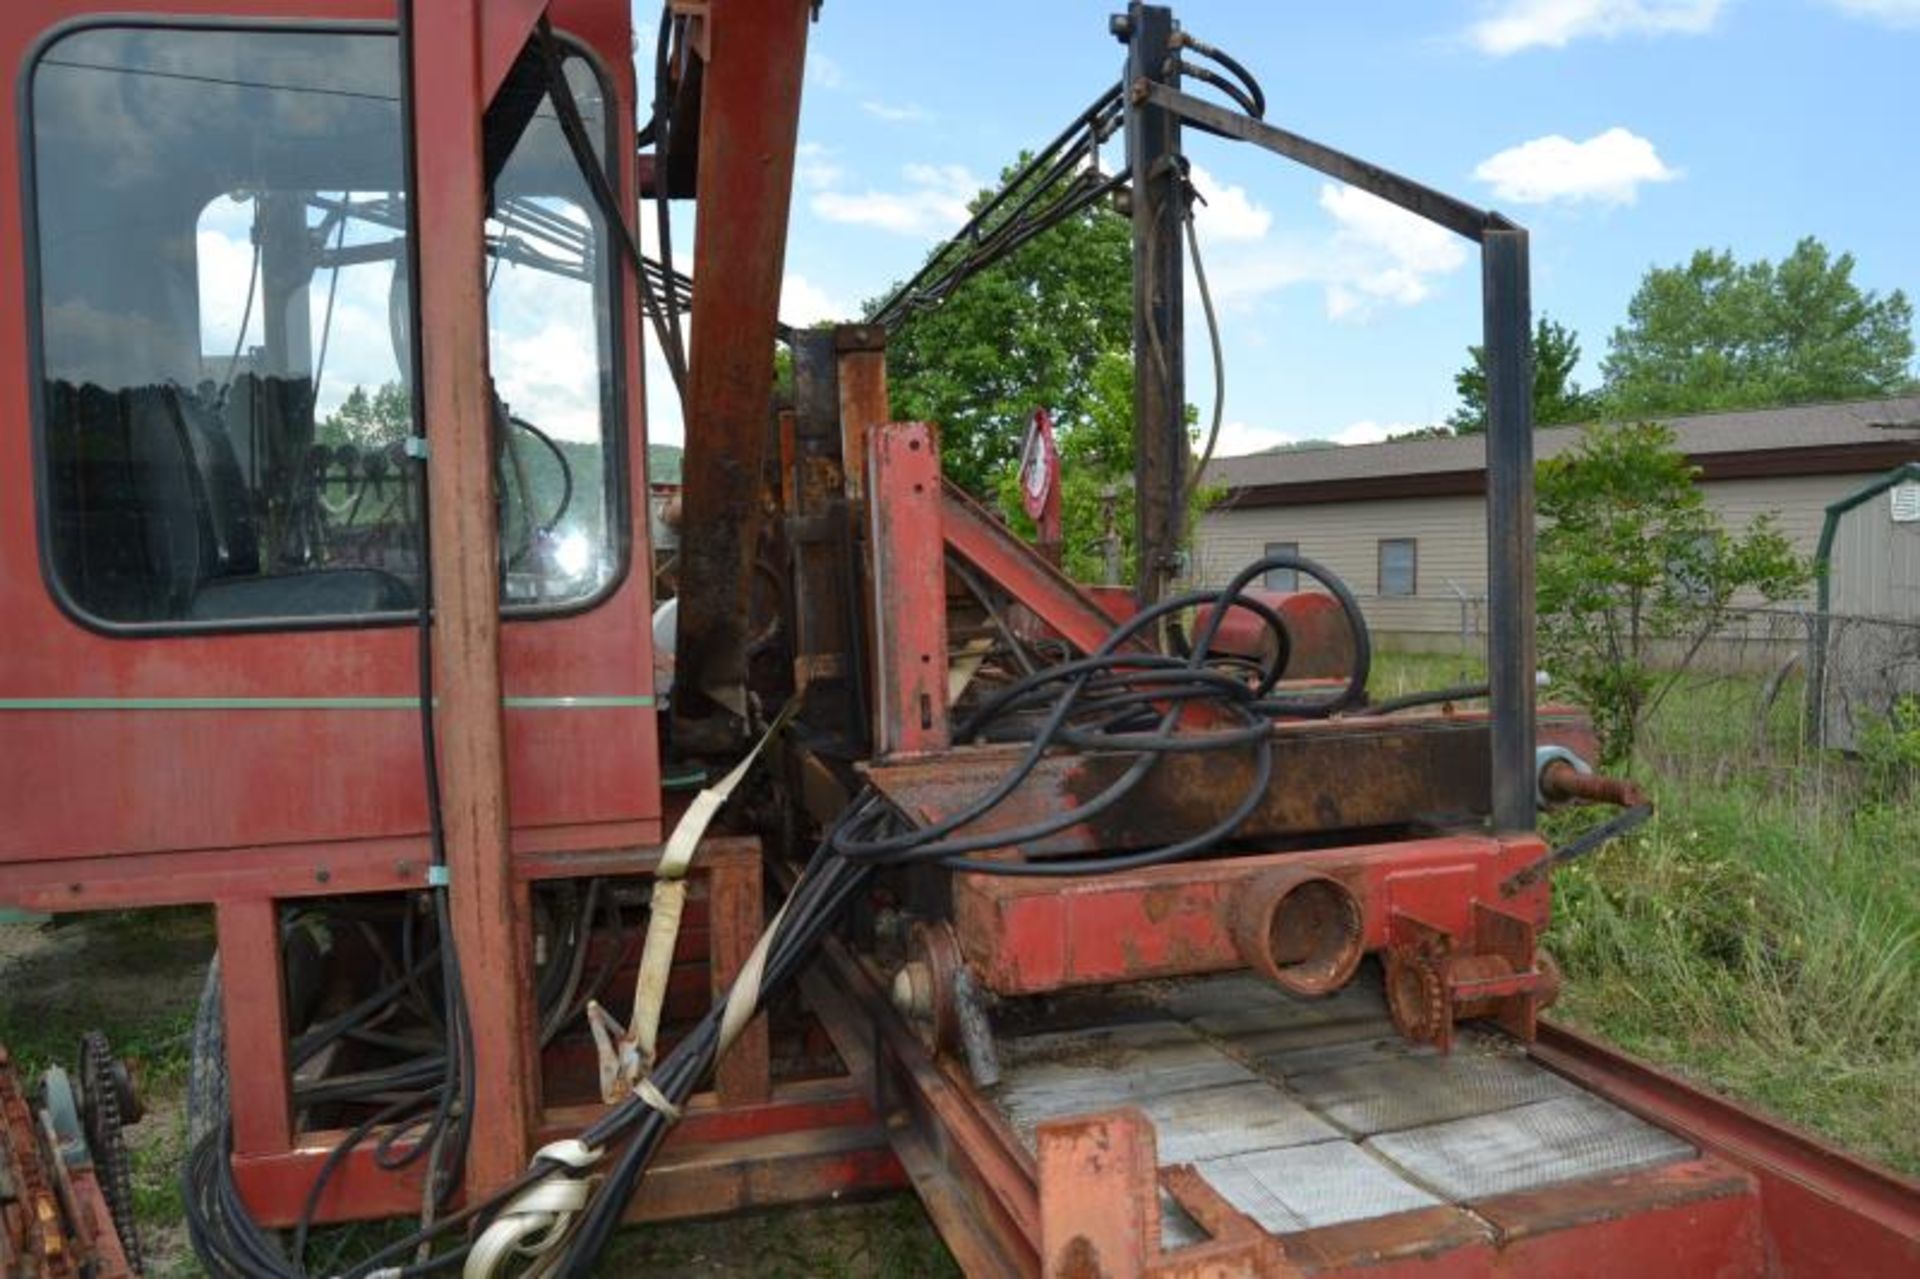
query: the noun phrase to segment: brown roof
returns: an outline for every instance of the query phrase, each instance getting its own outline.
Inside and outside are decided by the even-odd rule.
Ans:
[[[1804,405],[1777,409],[1732,411],[1666,419],[1680,447],[1702,470],[1706,479],[1878,471],[1920,457],[1920,395],[1887,399]],[[1205,483],[1227,487],[1232,505],[1468,494],[1484,492],[1485,437],[1477,435],[1270,453],[1215,459],[1206,470]],[[1581,434],[1579,426],[1542,428],[1535,432],[1535,457],[1544,458],[1575,447]],[[1885,423],[1900,423],[1908,429],[1885,429]]]

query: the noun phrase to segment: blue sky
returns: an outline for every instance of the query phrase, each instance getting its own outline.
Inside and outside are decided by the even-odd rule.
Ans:
[[[1270,120],[1507,214],[1533,231],[1534,306],[1579,331],[1588,384],[1643,272],[1707,246],[1776,259],[1807,233],[1855,254],[1864,287],[1920,293],[1920,165],[1915,164],[1915,67],[1920,54],[1920,0],[1505,0],[1347,4],[1193,0],[1175,9],[1186,28],[1249,64],[1265,85]],[[828,0],[812,31],[783,310],[790,321],[845,315],[907,273],[964,217],[963,202],[1020,150],[1044,142],[1119,73],[1122,50],[1105,31],[1111,1],[945,4]],[[1211,203],[1198,217],[1204,255],[1221,306],[1228,374],[1224,454],[1315,436],[1355,443],[1444,418],[1453,405],[1452,377],[1479,330],[1477,258],[1467,243],[1246,145],[1192,135],[1188,150]],[[1193,306],[1189,396],[1207,413],[1213,391]],[[678,415],[655,388],[654,439],[678,439]],[[650,51],[652,7],[636,15]]]

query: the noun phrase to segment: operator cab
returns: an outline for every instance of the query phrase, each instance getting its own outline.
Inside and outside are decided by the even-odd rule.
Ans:
[[[46,570],[66,609],[81,621],[108,629],[257,626],[409,617],[419,608],[419,466],[415,463],[403,143],[395,37],[374,33],[103,26],[63,34],[42,53],[32,77],[32,208],[37,249]],[[620,572],[620,467],[608,463],[614,437],[613,312],[604,237],[588,193],[549,107],[519,137],[499,174],[488,231],[490,354],[496,384],[502,605],[523,610],[578,606],[604,591]],[[604,95],[587,59],[573,57],[568,72],[577,99],[605,145]]]

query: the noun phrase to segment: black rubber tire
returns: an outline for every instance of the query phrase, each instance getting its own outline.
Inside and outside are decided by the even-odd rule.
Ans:
[[[229,1077],[225,1041],[219,956],[217,952],[209,962],[193,1025],[187,1096],[187,1119],[189,1143],[195,1145],[220,1126],[226,1117],[230,1106]]]

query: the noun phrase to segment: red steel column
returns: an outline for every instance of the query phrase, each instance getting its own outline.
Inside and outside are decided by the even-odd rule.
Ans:
[[[528,1005],[529,975],[521,923],[527,889],[511,876],[499,652],[498,559],[484,273],[485,197],[480,128],[487,98],[482,71],[481,0],[411,0],[410,45],[414,227],[421,360],[416,379],[430,450],[428,474],[434,619],[433,656],[441,778],[453,925],[467,990],[475,1057],[475,1109],[466,1181],[470,1195],[494,1188],[520,1172],[529,1158],[535,1070]]]
[[[781,287],[810,3],[806,0],[713,0],[707,12],[707,60],[700,119],[694,276],[700,281],[691,322],[686,412],[676,719],[684,723],[716,714],[744,715],[749,583],[760,517],[758,506],[773,384],[773,351]]]
[[[867,437],[867,467],[875,674],[874,742],[877,756],[884,758],[939,752],[949,746],[947,618],[941,479],[934,428],[928,423],[892,423],[873,427]]]
[[[276,904],[270,898],[218,901],[215,909],[235,1156],[237,1161],[253,1156],[282,1154],[291,1148],[293,1128],[282,956]]]

